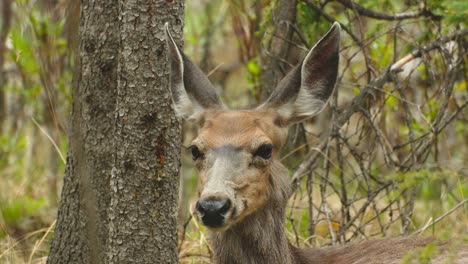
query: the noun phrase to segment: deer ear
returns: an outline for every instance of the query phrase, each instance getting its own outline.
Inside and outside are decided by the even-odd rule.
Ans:
[[[171,69],[170,86],[173,102],[177,116],[186,119],[195,120],[199,119],[206,109],[222,108],[223,106],[218,95],[217,94],[214,87],[203,72],[184,55],[177,46],[169,30],[169,24],[165,23],[166,41],[168,46],[171,65]]]
[[[320,112],[325,106],[334,88],[338,74],[339,56],[340,30],[340,25],[335,22],[327,34],[319,40],[317,44],[311,49],[303,61],[289,72],[278,85],[269,98],[258,108],[267,109],[265,108],[274,109],[280,117],[282,124],[287,125],[302,121]]]

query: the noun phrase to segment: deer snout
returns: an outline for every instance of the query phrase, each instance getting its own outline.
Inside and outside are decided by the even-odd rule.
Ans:
[[[220,227],[224,224],[225,214],[231,209],[232,203],[229,198],[207,197],[209,198],[200,199],[196,204],[196,209],[200,214],[203,224],[209,227]]]

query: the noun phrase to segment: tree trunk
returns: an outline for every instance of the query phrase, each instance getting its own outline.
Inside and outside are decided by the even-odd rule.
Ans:
[[[55,233],[47,263],[177,263],[177,238],[176,211],[179,165],[179,125],[170,106],[170,98],[168,86],[169,76],[163,27],[165,20],[176,26],[178,36],[182,35],[183,3],[168,1],[81,1],[79,40],[73,84],[73,105],[69,135],[69,148],[66,171]]]
[[[5,87],[7,82],[6,75],[4,71],[4,61],[6,50],[6,42],[8,34],[10,27],[12,16],[11,8],[12,0],[4,0],[0,5],[0,12],[1,16],[0,23],[0,132],[2,132],[4,122],[6,118],[6,100],[5,95],[6,97]]]
[[[118,4],[117,0],[112,1],[82,2],[80,30],[80,44],[77,52],[72,94],[73,98],[69,137],[69,148],[66,171],[59,210],[56,229],[49,256],[48,263],[104,263],[105,253],[104,249],[107,241],[108,225],[107,209],[110,203],[110,191],[109,182],[112,165],[113,138],[115,101],[117,88],[118,28]]]
[[[165,34],[163,30],[164,21],[172,22],[172,28],[182,36],[182,2],[177,3],[178,6],[168,6],[168,1],[154,1],[134,0],[119,2],[120,20],[120,38],[118,80],[118,92],[117,96],[114,165],[110,183],[112,189],[109,219],[110,223],[108,251],[110,263],[178,263],[177,244],[177,207],[180,160],[180,125],[173,112],[171,97],[169,93],[169,66],[166,55]],[[170,17],[175,15],[176,21]]]

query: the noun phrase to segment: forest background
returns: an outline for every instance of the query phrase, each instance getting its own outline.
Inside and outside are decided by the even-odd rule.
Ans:
[[[340,77],[332,99],[324,114],[292,129],[282,160],[290,168],[291,182],[295,190],[291,197],[286,221],[291,242],[303,246],[321,246],[376,237],[415,234],[432,235],[444,240],[449,239],[467,243],[468,151],[467,69],[468,57],[467,28],[468,2],[462,0],[392,1],[311,0],[277,1],[232,0],[228,1],[187,1],[185,9],[184,52],[202,68],[216,86],[225,103],[234,108],[243,108],[255,105],[263,99],[274,85],[328,29],[334,20],[342,23]],[[67,149],[68,120],[71,109],[71,83],[79,13],[77,1],[53,0],[4,0],[0,5],[0,263],[44,263],[50,248],[63,179]],[[192,167],[189,153],[182,147],[182,167],[179,216],[179,256],[182,263],[209,263],[210,251],[201,227],[190,217],[189,206],[195,199],[196,173]],[[184,123],[183,146],[187,146],[197,130],[190,123]]]

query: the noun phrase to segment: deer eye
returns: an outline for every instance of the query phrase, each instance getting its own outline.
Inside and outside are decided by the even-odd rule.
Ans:
[[[254,152],[254,156],[258,156],[264,159],[269,159],[271,156],[273,147],[272,144],[263,144]]]
[[[199,147],[193,146],[190,147],[192,154],[192,160],[194,160],[194,161],[198,159],[203,157],[203,153],[197,148]]]

